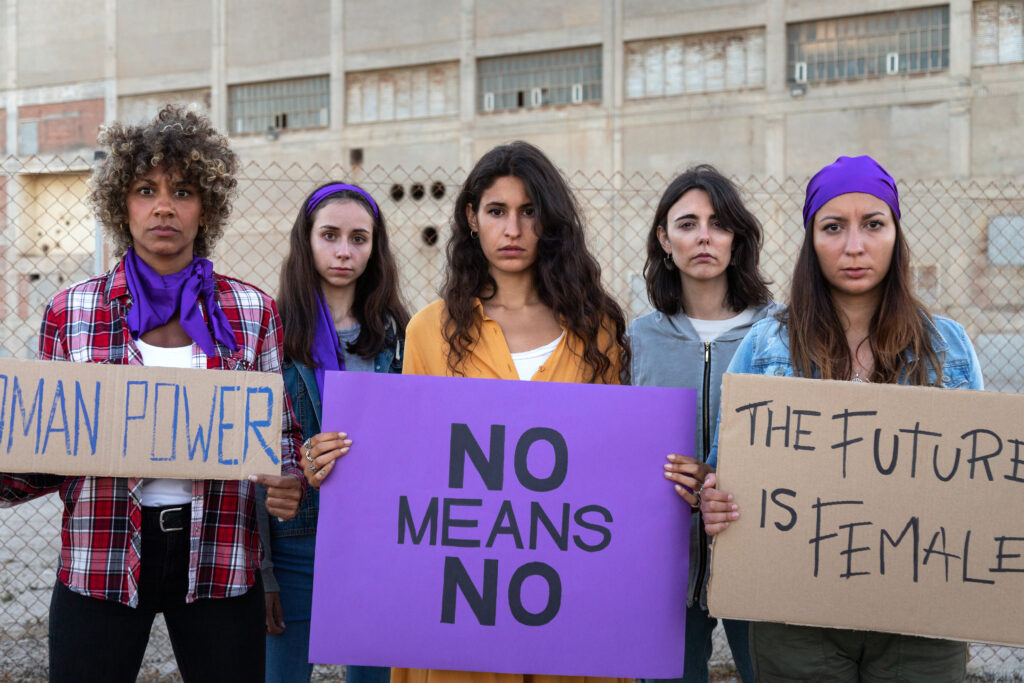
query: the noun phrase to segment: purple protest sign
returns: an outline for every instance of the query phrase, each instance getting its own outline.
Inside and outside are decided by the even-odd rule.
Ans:
[[[538,674],[666,678],[682,675],[688,554],[689,509],[661,474],[666,453],[693,454],[696,394],[694,390],[351,373],[327,373],[322,429],[346,431],[354,442],[350,453],[339,461],[321,491],[309,657],[313,662]]]

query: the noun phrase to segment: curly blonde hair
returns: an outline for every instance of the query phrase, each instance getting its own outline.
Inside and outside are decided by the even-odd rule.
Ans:
[[[238,158],[230,148],[228,139],[215,130],[208,118],[183,107],[169,104],[165,106],[148,125],[130,125],[116,122],[101,129],[98,142],[109,149],[109,154],[96,169],[91,180],[92,191],[90,197],[94,210],[114,248],[114,255],[120,259],[132,245],[132,237],[128,229],[126,199],[134,182],[154,168],[165,167],[180,170],[184,181],[199,189],[203,223],[195,240],[193,249],[196,256],[208,257],[223,234],[226,221],[231,211],[231,201],[236,191]]]

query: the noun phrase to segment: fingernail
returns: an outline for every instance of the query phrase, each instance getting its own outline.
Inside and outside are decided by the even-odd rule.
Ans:
[[[253,482],[256,482],[258,479],[257,475],[253,474],[250,474],[248,477],[249,480]]]
[[[285,520],[281,517],[277,517],[277,519],[278,521],[283,523]]]

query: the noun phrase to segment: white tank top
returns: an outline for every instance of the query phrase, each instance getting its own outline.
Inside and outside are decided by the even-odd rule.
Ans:
[[[192,496],[192,479],[147,478],[143,480],[141,498],[143,506],[158,507],[191,503]],[[192,346],[174,347],[169,348],[153,346],[139,339],[136,344],[142,356],[143,365],[179,368],[190,368]]]

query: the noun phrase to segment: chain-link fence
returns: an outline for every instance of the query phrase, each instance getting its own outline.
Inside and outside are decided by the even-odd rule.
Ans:
[[[933,311],[963,322],[976,345],[989,390],[1024,391],[1024,186],[935,181],[902,183],[904,226],[911,244],[917,292]],[[437,297],[453,200],[466,172],[440,169],[372,169],[248,163],[243,169],[230,226],[213,258],[217,270],[275,292],[289,230],[303,197],[318,184],[333,179],[359,183],[378,199],[396,249],[406,301],[413,311]],[[53,293],[112,264],[107,248],[97,237],[97,227],[87,203],[89,159],[7,158],[0,166],[0,330],[0,357],[34,358],[41,313]],[[56,495],[0,512],[0,680],[46,679],[47,611],[59,546],[60,502]],[[589,245],[601,262],[605,281],[632,318],[650,310],[642,277],[646,236],[655,207],[670,178],[577,173],[569,178],[587,218]],[[749,207],[763,222],[766,234],[763,263],[778,301],[785,301],[791,269],[803,235],[799,219],[805,183],[792,179],[737,178]],[[1024,680],[1024,650],[973,645],[970,667],[972,674],[989,679]],[[159,623],[144,664],[146,678],[175,676],[173,654]],[[340,678],[338,668],[318,668],[318,679]],[[727,651],[720,639],[715,649]]]

